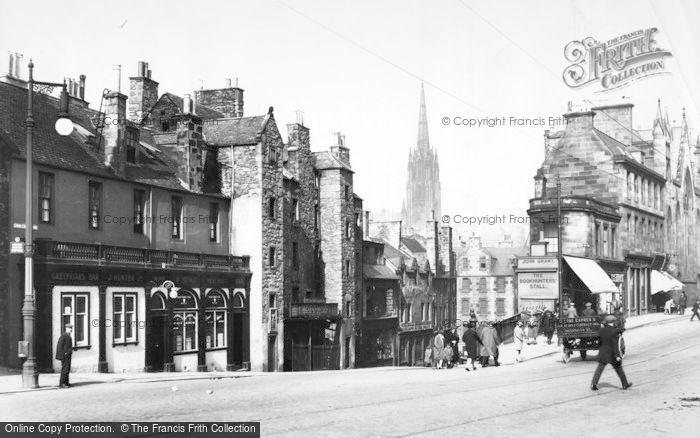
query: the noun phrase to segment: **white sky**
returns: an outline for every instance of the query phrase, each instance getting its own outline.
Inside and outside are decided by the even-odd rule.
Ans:
[[[635,104],[634,127],[650,128],[659,96],[673,121],[681,119],[681,108],[686,105],[691,129],[698,124],[700,54],[699,6],[691,0],[685,1],[491,1],[359,1],[349,2],[314,0],[196,2],[178,0],[143,2],[39,1],[14,3],[0,15],[0,52],[16,51],[34,59],[36,80],[52,81],[87,74],[87,99],[97,108],[102,88],[116,88],[115,64],[123,65],[122,90],[128,94],[128,76],[135,74],[137,61],[147,61],[162,92],[182,95],[200,87],[222,88],[226,78],[237,77],[245,93],[245,115],[263,114],[272,106],[284,136],[286,123],[295,121],[295,110],[302,110],[316,151],[331,145],[334,131],[344,132],[355,172],[355,189],[369,210],[400,209],[404,194],[407,154],[416,141],[420,78],[425,80],[431,143],[440,153],[443,214],[480,215],[524,215],[533,192],[533,178],[543,158],[543,127],[471,128],[441,125],[441,117],[546,117],[562,115],[569,100],[604,99],[616,103],[624,94]],[[658,27],[657,44],[674,54],[665,61],[670,74],[646,79],[612,93],[596,94],[597,86],[575,91],[565,86],[560,75],[568,63],[562,53],[567,42],[591,36],[601,41],[647,27]],[[456,232],[466,235],[473,230],[493,240],[503,233],[524,234],[528,226],[488,226],[475,229],[455,225]]]

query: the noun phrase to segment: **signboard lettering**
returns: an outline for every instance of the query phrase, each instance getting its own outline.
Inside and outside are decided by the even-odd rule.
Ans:
[[[518,258],[518,269],[551,268],[555,269],[558,267],[558,263],[557,258],[553,257],[526,257],[524,258]]]
[[[554,299],[558,298],[558,272],[517,272],[518,295],[520,299],[526,298],[549,299]]]

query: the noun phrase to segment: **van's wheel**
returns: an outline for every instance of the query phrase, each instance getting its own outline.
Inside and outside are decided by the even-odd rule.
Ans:
[[[581,350],[580,353],[581,359],[585,361],[587,357],[587,351],[585,350]]]
[[[568,348],[564,347],[562,347],[562,360],[565,364],[569,362],[571,356],[571,352]]]
[[[621,357],[622,358],[624,358],[626,350],[625,342],[623,337],[621,336],[620,335],[618,342],[618,346]]]

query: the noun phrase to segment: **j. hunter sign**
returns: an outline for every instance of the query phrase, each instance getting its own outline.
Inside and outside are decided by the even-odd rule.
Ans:
[[[600,42],[591,37],[586,38],[580,41],[573,41],[565,46],[565,57],[571,64],[564,70],[563,77],[564,82],[571,88],[578,88],[592,84],[599,83],[602,88],[601,92],[610,91],[628,84],[633,81],[654,75],[667,73],[664,58],[672,54],[668,51],[658,47],[654,38],[657,28],[650,28],[622,35],[604,42]]]

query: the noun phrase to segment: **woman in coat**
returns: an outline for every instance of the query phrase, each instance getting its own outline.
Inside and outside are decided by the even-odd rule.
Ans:
[[[514,347],[516,351],[516,362],[522,361],[521,354],[524,345],[525,335],[523,328],[523,321],[519,320],[514,330],[513,337]]]
[[[468,361],[465,368],[469,372],[469,364],[471,363],[472,370],[477,370],[474,364],[474,360],[478,358],[478,348],[482,343],[481,339],[478,334],[474,329],[474,324],[469,323],[462,337],[462,341],[464,342],[464,350],[467,355]]]
[[[435,360],[437,360],[437,364],[436,368],[441,369],[443,364],[444,358],[444,352],[443,352],[445,345],[443,332],[439,331],[434,339],[433,346],[433,355]]]
[[[484,367],[488,366],[489,357],[493,356],[495,366],[500,366],[498,359],[499,352],[498,347],[501,342],[495,329],[492,322],[489,322],[487,326],[482,331],[481,337],[482,343],[481,351],[482,361],[482,366]]]

